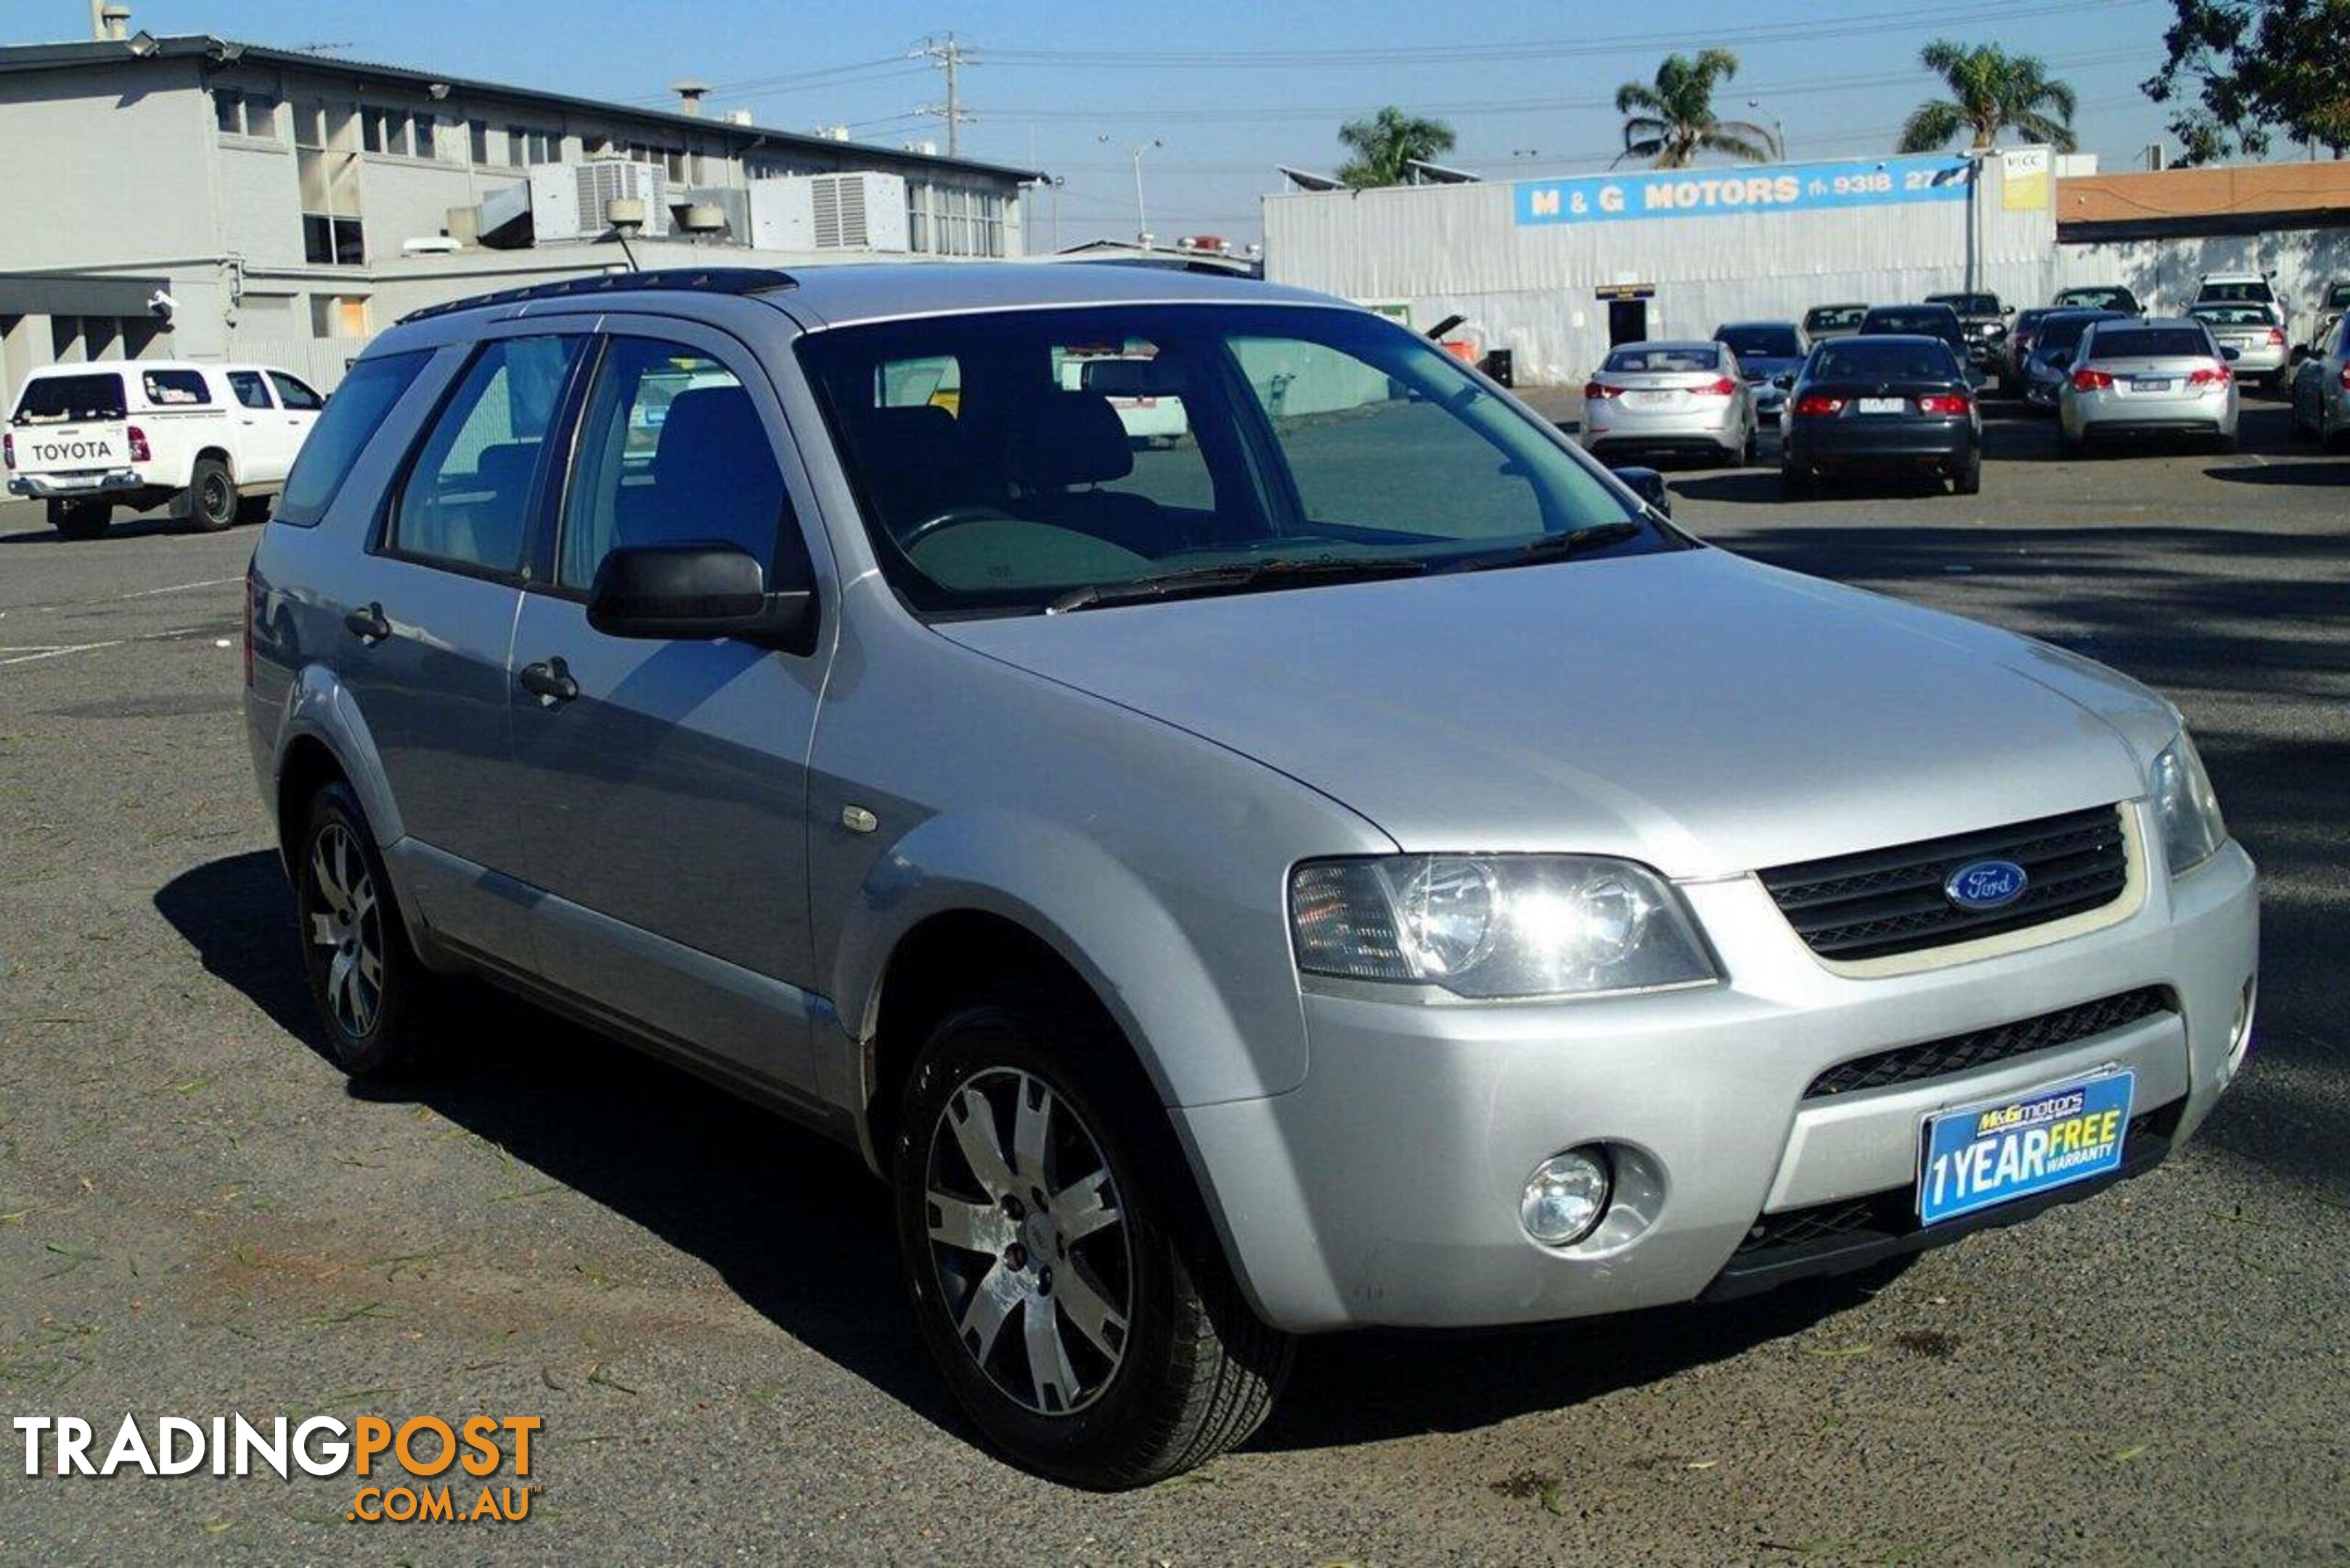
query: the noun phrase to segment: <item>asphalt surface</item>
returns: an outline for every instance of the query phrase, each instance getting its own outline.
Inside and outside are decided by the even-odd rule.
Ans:
[[[92,544],[59,544],[24,506],[0,508],[0,1401],[10,1414],[79,1414],[109,1435],[122,1414],[540,1415],[536,1496],[524,1523],[352,1524],[353,1480],[58,1480],[0,1461],[0,1555],[16,1560],[775,1557],[1117,1562],[2339,1560],[2350,1543],[2350,1063],[2341,1015],[2350,892],[2342,847],[2350,766],[2350,460],[2288,450],[2280,405],[2251,404],[2246,454],[2056,462],[2045,425],[2001,423],[1980,498],[1857,491],[1782,506],[1769,471],[1675,473],[1679,519],[1728,548],[2048,637],[2153,681],[2189,712],[2233,827],[2267,874],[2262,1025],[2252,1064],[2196,1144],[2145,1181],[1929,1256],[1898,1280],[1491,1336],[1356,1335],[1308,1343],[1275,1420],[1244,1449],[1148,1493],[1092,1497],[1034,1480],[979,1449],[925,1364],[898,1280],[882,1193],[849,1158],[672,1072],[522,1007],[486,999],[461,1066],[397,1090],[349,1087],[315,1051],[289,912],[237,721],[236,587],[253,533],[192,537],[140,522]]]

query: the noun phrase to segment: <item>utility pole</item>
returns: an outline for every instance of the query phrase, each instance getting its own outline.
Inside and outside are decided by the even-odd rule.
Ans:
[[[948,156],[960,156],[960,127],[970,119],[961,109],[960,87],[960,67],[973,58],[951,31],[942,36],[929,34],[909,57],[926,58],[941,67],[944,78],[945,98],[943,106],[925,106],[919,112],[945,121]]]
[[[1137,209],[1138,244],[1146,243],[1149,232],[1145,209],[1141,162],[1143,155],[1149,150],[1163,147],[1162,139],[1154,137],[1146,141],[1135,144],[1128,150],[1132,163]],[[1112,145],[1112,138],[1105,133],[1097,136],[1097,144]]]

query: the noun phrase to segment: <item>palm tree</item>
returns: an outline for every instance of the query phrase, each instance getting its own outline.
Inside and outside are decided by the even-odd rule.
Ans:
[[[1440,120],[1410,115],[1396,106],[1387,106],[1368,119],[1351,121],[1340,127],[1339,140],[1355,154],[1338,170],[1338,178],[1350,187],[1360,189],[1403,184],[1410,178],[1409,165],[1415,161],[1430,161],[1455,145],[1454,131]]]
[[[1688,167],[1700,152],[1715,152],[1752,162],[1773,161],[1783,155],[1776,137],[1757,124],[1716,119],[1712,102],[1715,88],[1736,75],[1739,59],[1731,50],[1716,47],[1703,50],[1692,60],[1678,53],[1669,55],[1658,68],[1652,84],[1630,80],[1618,88],[1615,101],[1617,111],[1627,116],[1623,129],[1625,151],[1617,158],[1647,158],[1658,168]]]
[[[2014,130],[2028,140],[2050,144],[2060,151],[2072,152],[2077,145],[2071,123],[2077,103],[2070,85],[2047,75],[2044,62],[2035,55],[2010,55],[1995,43],[1970,48],[1944,38],[1929,44],[1920,53],[1921,65],[1941,77],[1953,97],[1923,102],[1904,123],[1898,151],[1904,153],[1932,151],[1961,134],[1971,135],[1970,147],[1980,151],[1995,146],[2002,130]]]

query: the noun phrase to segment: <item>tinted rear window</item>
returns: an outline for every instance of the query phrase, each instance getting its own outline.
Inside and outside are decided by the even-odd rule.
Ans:
[[[13,418],[19,423],[122,419],[126,413],[123,380],[118,373],[53,376],[35,379],[26,383]]]
[[[1602,367],[1603,371],[1631,373],[1680,373],[1710,371],[1720,368],[1720,353],[1714,346],[1684,345],[1676,347],[1645,346],[1620,348],[1610,354]]]
[[[1962,315],[1996,315],[2001,313],[2001,305],[1997,296],[1989,294],[1952,294],[1935,296],[1929,303],[1946,304]]]
[[[2350,284],[2337,284],[2330,289],[2325,298],[2325,308],[2332,309],[2350,308]]]
[[[1867,313],[1865,306],[1815,307],[1807,314],[1804,324],[1813,330],[1856,327],[1860,325]]]
[[[299,526],[316,525],[388,412],[432,355],[430,349],[364,359],[352,369],[331,397],[304,441],[274,514],[273,520]]]
[[[1802,353],[1797,332],[1792,326],[1769,326],[1751,327],[1734,326],[1721,329],[1716,337],[1742,358],[1796,358]]]
[[[2205,333],[2185,328],[2102,328],[2094,336],[2093,353],[2097,359],[2183,357],[2210,357],[2214,350]]]
[[[1932,342],[1904,342],[1859,337],[1838,339],[1815,350],[1808,376],[1814,380],[1859,379],[1957,379],[1960,371],[1947,345],[1938,339]]]
[[[2135,299],[2126,290],[2091,286],[2062,290],[2056,296],[2056,303],[2061,306],[2078,306],[2127,310],[2135,305]]]
[[[2272,324],[2270,313],[2265,306],[2255,305],[2199,305],[2190,309],[2189,314],[2196,318],[2218,326],[2268,326]]]
[[[2082,316],[2057,316],[2042,322],[2034,347],[2039,349],[2067,349],[2076,347],[2089,326],[2101,319],[2116,319],[2111,317]]]
[[[2275,296],[2267,282],[2251,282],[2207,283],[2200,289],[2197,303],[2270,303]]]
[[[1954,325],[1954,317],[1944,307],[1934,310],[1871,310],[1861,329],[1867,334],[1918,334],[1939,337],[1949,334]]]

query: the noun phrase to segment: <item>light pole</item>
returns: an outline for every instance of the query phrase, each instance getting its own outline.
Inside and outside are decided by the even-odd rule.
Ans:
[[[1786,156],[1783,122],[1774,113],[1771,117],[1773,135],[1773,151],[1775,160],[1784,162]],[[1762,106],[1759,99],[1750,99],[1745,103],[1751,112],[1762,111]]]
[[[1163,147],[1162,139],[1153,137],[1147,141],[1135,144],[1128,151],[1132,161],[1137,208],[1137,230],[1138,243],[1143,243],[1143,239],[1149,232],[1146,215],[1141,165],[1142,157],[1146,151]],[[1113,138],[1104,132],[1097,137],[1097,143],[1110,145]]]

